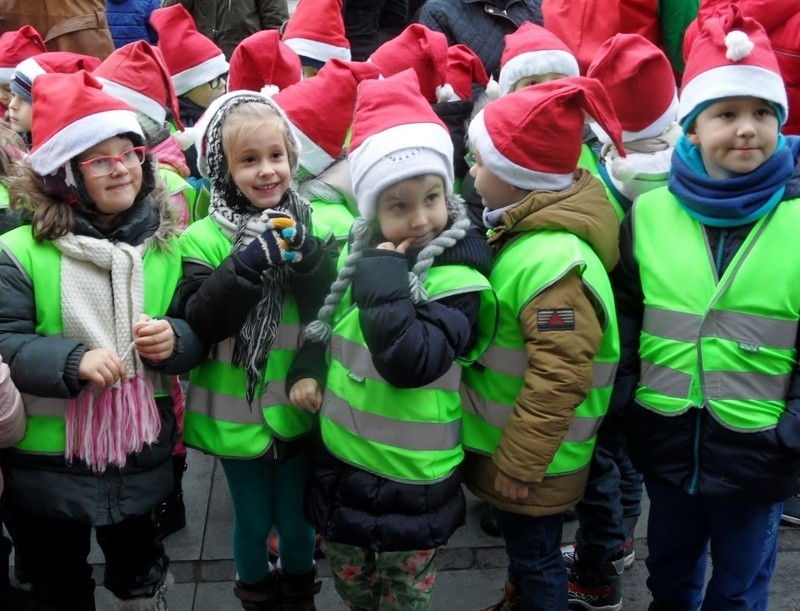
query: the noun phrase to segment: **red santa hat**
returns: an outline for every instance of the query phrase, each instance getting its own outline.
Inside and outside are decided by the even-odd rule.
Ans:
[[[571,185],[581,152],[585,112],[599,123],[610,136],[620,155],[625,156],[621,135],[621,127],[605,90],[599,80],[582,77],[568,77],[528,87],[499,98],[486,105],[471,122],[468,131],[472,149],[478,152],[484,165],[501,180],[520,189],[561,191]]]
[[[423,95],[431,103],[437,102],[437,91],[445,84],[447,76],[448,46],[446,37],[443,33],[432,30],[421,24],[415,23],[410,25],[400,34],[384,43],[373,52],[368,61],[376,64],[385,78],[410,68],[416,72]]]
[[[180,3],[168,7],[157,9],[151,13],[150,23],[158,35],[158,47],[162,53],[170,74],[177,95],[182,95],[198,86],[213,80],[228,71],[228,64],[221,49],[208,38],[199,32],[191,15]]]
[[[15,67],[24,60],[46,51],[45,44],[38,31],[29,25],[25,25],[18,30],[6,32],[0,35],[0,84],[8,84],[12,78]]]
[[[699,32],[689,51],[683,76],[678,113],[678,120],[683,124],[687,118],[696,116],[698,112],[717,99],[738,96],[751,96],[771,102],[781,109],[781,120],[785,122],[788,111],[788,102],[786,90],[777,62],[765,30],[757,21],[743,15],[738,5],[732,4],[724,14],[706,19],[700,24]]]
[[[158,48],[143,41],[137,41],[123,46],[113,52],[93,71],[93,75],[102,83],[105,92],[128,103],[131,107],[160,124],[165,122],[167,105],[171,110],[178,129],[183,127],[180,123],[178,102],[168,69]]]
[[[259,91],[266,86],[274,86],[282,90],[300,81],[302,77],[301,59],[294,51],[280,40],[279,30],[262,30],[245,38],[236,47],[231,56],[227,87],[228,91],[242,90]]]
[[[588,69],[586,76],[599,80],[607,91],[623,129],[622,138],[625,143],[655,137],[664,133],[677,118],[678,100],[674,74],[668,59],[658,47],[639,34],[627,34],[621,33],[607,40],[599,49]],[[589,125],[602,143],[610,143],[611,139],[601,126],[594,123]]]
[[[569,76],[579,76],[578,62],[564,42],[547,29],[531,22],[524,22],[516,31],[505,36],[505,47],[501,58],[499,80],[499,92],[501,96],[510,93],[518,80],[531,76],[557,73]]]
[[[472,96],[472,87],[474,83],[486,88],[489,81],[489,77],[481,60],[474,51],[464,44],[457,44],[449,47],[447,51],[447,59],[446,86],[436,94],[440,101],[470,100]],[[447,91],[448,95],[444,100],[443,91]]]
[[[379,78],[378,67],[366,62],[348,62],[333,58],[314,76],[304,80],[274,95],[273,100],[284,111],[303,147],[298,164],[315,176],[330,166],[340,154],[353,118],[357,87],[362,80]],[[320,115],[320,100],[324,100],[325,115],[322,119]]]
[[[32,150],[27,160],[34,171],[41,175],[50,175],[70,160],[93,146],[111,137],[131,132],[144,137],[134,111],[129,105],[103,92],[101,83],[85,70],[69,74],[50,73],[38,76],[33,85]]]
[[[17,65],[10,81],[10,90],[19,95],[28,102],[31,102],[31,91],[34,80],[39,76],[46,73],[73,73],[81,70],[92,71],[100,64],[100,60],[95,57],[69,52],[57,52],[46,52],[27,58]]]
[[[453,164],[453,145],[448,131],[421,93],[416,73],[409,69],[385,79],[365,80],[358,87],[352,137],[348,153],[348,158],[354,193],[360,213],[367,221],[375,217],[378,198],[383,190],[399,182],[413,177],[431,174],[442,177],[446,194],[452,194],[454,177]]]
[[[350,45],[345,35],[342,0],[300,0],[285,27],[282,38],[284,43],[301,56],[322,62],[335,58],[351,60]]]

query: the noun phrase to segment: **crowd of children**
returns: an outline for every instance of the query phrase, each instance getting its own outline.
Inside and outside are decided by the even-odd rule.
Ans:
[[[800,216],[800,148],[782,67],[755,9],[711,2],[689,29],[680,92],[665,52],[639,33],[616,33],[582,64],[553,32],[527,21],[506,37],[493,81],[474,50],[414,23],[362,61],[351,61],[339,0],[303,0],[284,28],[254,33],[225,57],[180,3],[151,12],[154,40],[125,43],[104,60],[73,53],[48,51],[30,26],[0,35],[0,486],[0,516],[11,539],[0,537],[0,605],[46,611],[94,611],[96,585],[87,559],[93,530],[105,561],[103,583],[119,609],[164,611],[173,579],[162,539],[185,525],[182,485],[187,446],[220,458],[233,504],[234,595],[248,611],[314,611],[320,540],[341,599],[355,611],[431,609],[439,549],[466,520],[464,486],[484,501],[504,540],[509,563],[501,601],[483,611],[621,610],[621,573],[633,563],[633,535],[645,489],[649,499],[647,578],[651,610],[766,609],[784,502],[797,493],[800,473],[800,287],[794,275],[795,216]],[[5,563],[12,541],[30,595],[11,588]],[[579,524],[575,543],[562,546],[564,514],[576,507]]]

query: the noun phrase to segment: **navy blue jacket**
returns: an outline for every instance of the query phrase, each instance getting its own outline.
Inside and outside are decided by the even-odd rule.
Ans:
[[[141,40],[154,44],[157,40],[154,32],[149,25],[150,14],[161,6],[160,0],[106,0],[107,20],[115,48],[119,48],[129,43]]]

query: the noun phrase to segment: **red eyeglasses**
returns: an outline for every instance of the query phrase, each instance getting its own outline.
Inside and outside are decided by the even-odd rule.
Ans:
[[[79,167],[88,167],[90,174],[95,177],[102,177],[111,174],[119,161],[127,168],[131,169],[135,167],[140,166],[144,163],[146,156],[146,146],[137,146],[122,151],[120,155],[104,155],[95,157],[79,163]]]

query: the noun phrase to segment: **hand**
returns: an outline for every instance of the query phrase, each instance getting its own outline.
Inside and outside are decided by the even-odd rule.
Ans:
[[[395,246],[392,242],[385,242],[378,244],[376,248],[380,249],[394,251],[404,255],[411,244],[414,240],[414,238],[408,238],[404,240],[399,244]]]
[[[512,479],[498,471],[494,483],[494,489],[504,497],[513,500],[524,499],[528,497],[530,491],[529,486],[525,484]]]
[[[174,350],[175,338],[173,328],[167,320],[155,320],[142,313],[139,321],[133,327],[134,344],[141,357],[154,362],[160,362],[170,357]]]
[[[117,381],[123,381],[127,379],[126,367],[118,355],[108,349],[103,348],[86,351],[83,355],[79,364],[78,378],[100,388],[112,387]]]
[[[285,251],[281,243],[283,241],[275,229],[267,228],[264,232],[251,241],[239,254],[239,256],[243,263],[252,269],[257,270],[264,270],[268,268],[283,265],[285,261],[284,257]]]
[[[291,388],[289,394],[290,402],[295,406],[311,413],[316,413],[320,410],[322,402],[322,396],[317,381],[312,378],[304,378],[297,381]]]
[[[301,223],[295,221],[294,226],[281,229],[280,234],[284,241],[284,248],[286,249],[285,258],[286,262],[296,263],[302,260],[307,237],[307,228]]]

